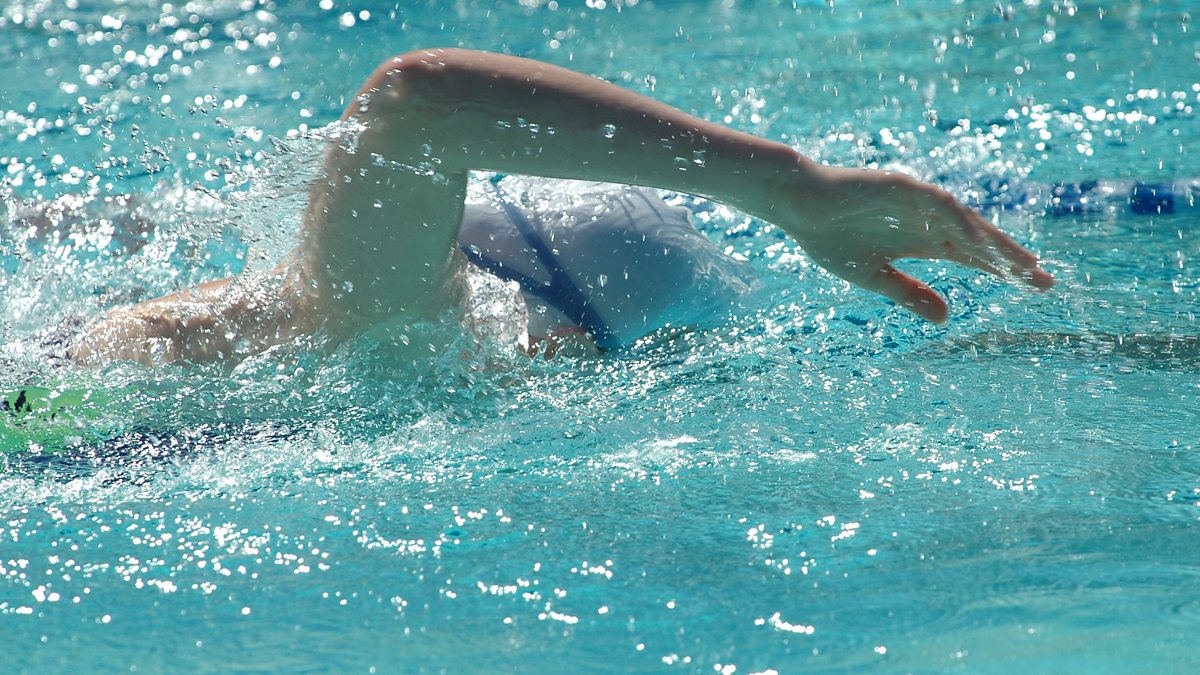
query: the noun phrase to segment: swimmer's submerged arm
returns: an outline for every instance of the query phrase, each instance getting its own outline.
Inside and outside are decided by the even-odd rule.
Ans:
[[[504,55],[450,49],[413,52],[385,61],[369,78],[343,116],[364,126],[356,151],[336,147],[327,160],[328,179],[314,187],[303,240],[306,268],[321,296],[356,317],[352,324],[418,307],[444,281],[441,270],[457,231],[468,170],[478,170],[637,184],[703,195],[780,226],[826,269],[858,285],[884,295],[931,320],[944,321],[947,305],[927,285],[894,269],[890,262],[905,257],[948,259],[992,273],[1017,276],[1038,287],[1048,288],[1054,280],[1039,268],[1035,257],[946,192],[900,174],[829,167],[814,163],[787,146],[714,124],[604,81],[544,63]]]

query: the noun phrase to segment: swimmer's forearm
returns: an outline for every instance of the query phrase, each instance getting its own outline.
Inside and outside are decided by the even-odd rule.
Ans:
[[[607,82],[549,64],[503,55],[452,49],[409,53],[383,63],[366,83],[358,100],[350,105],[345,116],[367,122],[360,148],[395,158],[427,154],[445,170],[480,170],[644,185],[708,196],[764,218],[779,176],[802,180],[820,168],[787,146],[711,123]]]

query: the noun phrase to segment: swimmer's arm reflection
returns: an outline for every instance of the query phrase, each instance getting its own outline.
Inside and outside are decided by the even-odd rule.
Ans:
[[[943,258],[999,275],[1015,276],[1040,289],[1054,284],[1030,253],[944,191],[900,174],[821,166],[786,146],[711,123],[615,85],[552,65],[504,55],[450,49],[413,52],[387,60],[370,76],[342,117],[363,127],[356,145],[335,144],[327,151],[324,176],[312,186],[297,250],[275,270],[273,290],[226,279],[110,313],[73,351],[82,363],[127,358],[140,361],[213,360],[233,353],[232,340],[265,346],[316,330],[338,341],[389,318],[429,318],[442,307],[451,270],[448,261],[463,212],[469,170],[477,170],[644,185],[709,197],[779,226],[824,268],[859,286],[880,293],[935,323],[946,320],[948,306],[928,285],[891,267],[896,258]]]

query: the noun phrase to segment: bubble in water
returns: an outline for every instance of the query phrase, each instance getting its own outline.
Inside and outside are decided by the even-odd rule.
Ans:
[[[606,124],[601,127],[601,132],[605,139],[610,139],[614,138],[617,130],[616,126],[612,124]]]

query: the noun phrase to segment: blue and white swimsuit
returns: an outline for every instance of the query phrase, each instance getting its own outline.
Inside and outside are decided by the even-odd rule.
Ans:
[[[740,297],[750,288],[748,267],[724,254],[691,225],[687,208],[667,205],[655,192],[642,188],[561,180],[511,178],[474,189],[467,203],[458,241],[462,253],[476,266],[519,286],[528,311],[528,329],[530,337],[547,337],[562,329],[583,328],[601,349],[619,349],[660,328],[717,322],[735,308]]]

